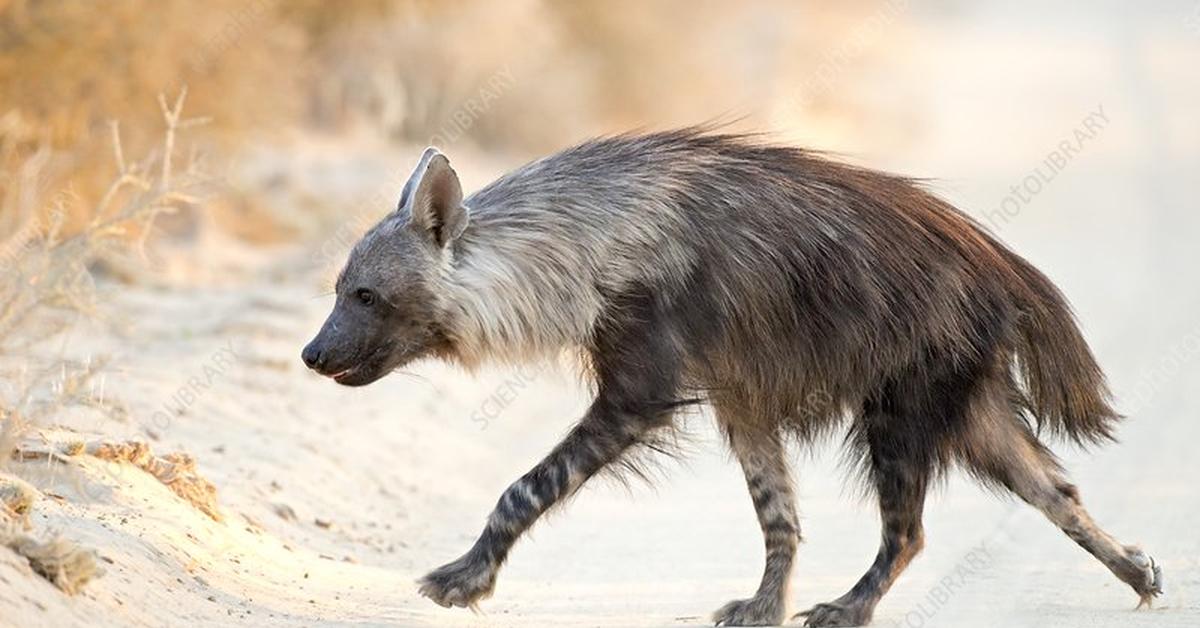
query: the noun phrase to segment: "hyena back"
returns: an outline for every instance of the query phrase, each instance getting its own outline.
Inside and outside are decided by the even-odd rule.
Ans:
[[[1035,437],[1035,427],[1085,443],[1109,440],[1118,416],[1110,406],[1104,378],[1059,292],[1048,279],[958,211],[908,179],[834,162],[812,152],[764,143],[755,138],[689,129],[593,140],[524,166],[466,198],[446,157],[427,149],[394,211],[357,243],[338,281],[335,310],[304,353],[306,364],[346,385],[364,385],[417,358],[433,356],[472,366],[487,360],[528,360],[574,350],[585,354],[597,395],[582,419],[555,449],[503,493],[476,542],[463,557],[426,575],[419,591],[443,606],[472,606],[492,592],[498,571],[516,540],[546,511],[636,448],[668,433],[680,407],[708,402],[744,472],[765,540],[766,567],[755,595],[728,603],[714,614],[718,625],[775,625],[785,619],[787,587],[800,534],[785,448],[789,440],[805,442],[848,423],[847,444],[860,459],[881,511],[884,538],[873,565],[845,595],[806,611],[808,626],[859,625],[869,621],[876,604],[923,545],[922,510],[928,485],[945,468],[956,463],[986,483],[1009,490],[1037,508],[1138,593],[1144,603],[1161,591],[1160,571],[1139,548],[1122,545],[1094,524],[1052,453]]]

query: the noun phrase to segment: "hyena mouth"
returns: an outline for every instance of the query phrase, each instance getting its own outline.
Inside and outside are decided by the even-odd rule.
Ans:
[[[379,368],[373,363],[364,363],[330,375],[330,376],[336,383],[348,386],[361,386],[372,383],[385,375],[388,371]]]
[[[353,374],[359,370],[359,367],[352,367],[330,375],[332,379],[340,383],[343,379]]]
[[[381,378],[388,370],[380,367],[392,347],[392,343],[385,343],[372,351],[362,360],[357,364],[335,373],[329,375],[336,383],[351,386],[359,386],[371,383]]]

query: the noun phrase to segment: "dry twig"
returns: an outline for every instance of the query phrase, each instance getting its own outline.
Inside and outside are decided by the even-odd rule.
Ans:
[[[158,97],[165,127],[161,154],[152,153],[139,162],[128,162],[117,121],[109,124],[116,175],[98,202],[87,211],[86,226],[66,237],[61,236],[66,208],[60,195],[47,219],[39,220],[36,213],[37,182],[49,159],[45,151],[38,151],[21,165],[16,175],[3,177],[20,188],[4,195],[2,211],[29,216],[14,234],[2,240],[0,264],[6,268],[0,279],[0,356],[19,356],[24,364],[35,363],[32,347],[70,324],[72,316],[51,316],[55,312],[91,317],[98,316],[91,267],[99,259],[113,259],[124,252],[132,252],[144,259],[146,242],[159,215],[199,203],[195,191],[204,179],[190,167],[180,176],[174,176],[172,160],[179,131],[208,121],[201,118],[183,119],[182,113],[187,93],[185,86],[169,107],[165,96]],[[29,377],[20,373],[21,385],[6,399],[0,389],[0,464],[7,460],[20,433],[30,424],[67,404],[89,403],[82,393],[100,362],[79,367],[59,358]]]

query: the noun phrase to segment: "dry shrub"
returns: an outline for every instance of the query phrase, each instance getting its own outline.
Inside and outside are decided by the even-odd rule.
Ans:
[[[116,174],[97,201],[86,209],[87,220],[73,234],[63,235],[61,209],[56,207],[46,215],[38,210],[48,202],[37,171],[47,163],[37,154],[0,176],[5,185],[0,200],[0,215],[10,218],[6,235],[0,238],[0,265],[6,269],[0,280],[0,369],[6,377],[0,388],[0,466],[4,463],[22,431],[65,405],[98,403],[89,390],[92,377],[104,366],[103,360],[76,361],[62,356],[39,356],[39,345],[80,316],[98,316],[92,270],[101,263],[111,271],[129,273],[138,267],[133,258],[144,257],[145,240],[158,216],[197,205],[193,191],[204,180],[187,159],[179,160],[176,144],[178,131],[196,123],[181,116],[187,90],[182,90],[172,104],[160,96],[160,114],[166,128],[161,148],[138,162],[128,159],[117,124],[111,124],[111,153]]]
[[[207,113],[213,121],[192,138],[203,151],[223,163],[237,163],[236,154],[295,129],[309,106],[320,68],[306,52],[331,24],[368,18],[394,2],[363,0],[333,3],[274,0],[213,0],[201,3],[152,0],[115,0],[111,2],[0,0],[0,172],[12,173],[26,193],[10,202],[28,206],[21,212],[0,211],[0,234],[36,234],[57,223],[66,236],[85,228],[111,183],[110,120],[122,119],[124,148],[131,155],[158,149],[159,138],[155,95],[190,87],[189,108]],[[256,244],[277,242],[297,235],[286,221],[256,201],[259,193],[223,166],[208,169],[224,175],[226,198],[214,207],[215,227]],[[191,213],[159,224],[169,233],[193,238],[207,223],[200,224]],[[0,180],[0,196],[15,196],[16,180]]]
[[[21,460],[36,460],[43,459],[66,464],[72,456],[86,455],[110,462],[129,464],[153,476],[186,501],[215,521],[223,521],[217,501],[217,492],[215,486],[198,472],[195,459],[186,453],[176,452],[156,457],[147,443],[135,441],[118,442],[100,440],[88,442],[75,441],[59,445],[23,444],[18,447],[14,455]]]
[[[215,486],[198,473],[194,457],[184,453],[171,453],[160,457],[153,455],[148,444],[134,441],[120,442],[97,441],[83,445],[82,452],[100,459],[113,462],[127,462],[143,470],[156,478],[180,497],[217,522],[223,520],[218,507]]]
[[[4,376],[0,390],[0,467],[10,460],[25,430],[68,405],[103,405],[103,399],[93,394],[89,384],[104,365],[104,360],[73,360],[60,355],[48,358],[41,350],[42,343],[71,324],[79,316],[97,315],[92,269],[101,262],[116,266],[141,252],[152,225],[159,215],[197,204],[189,189],[200,178],[185,162],[180,169],[175,144],[177,131],[194,123],[181,117],[187,90],[182,90],[172,104],[160,96],[160,112],[166,129],[161,149],[140,161],[128,161],[116,122],[110,128],[116,175],[94,202],[86,205],[70,193],[48,198],[48,181],[57,180],[46,172],[56,165],[46,144],[26,156],[12,133],[0,137],[0,155],[8,161],[0,173],[0,235],[0,263],[6,272],[0,276],[0,371]],[[62,537],[43,539],[26,534],[28,512],[38,491],[20,480],[0,475],[0,544],[26,558],[33,570],[70,595],[78,592],[87,582],[102,574],[94,553]],[[196,479],[189,459],[142,459],[142,463],[180,494],[213,497]],[[83,225],[70,234],[63,232],[67,204],[83,208]]]
[[[341,130],[362,124],[408,143],[473,143],[489,149],[535,152],[598,133],[747,116],[747,125],[762,129],[775,108],[801,120],[809,109],[844,109],[836,74],[861,72],[874,63],[909,3],[850,1],[831,9],[781,0],[748,4],[685,0],[582,0],[574,3],[534,0],[437,2],[433,0],[214,0],[203,3],[140,0],[39,2],[12,0],[0,3],[0,133],[21,139],[23,157],[45,144],[53,149],[78,147],[80,138],[105,133],[105,120],[120,116],[138,129],[150,129],[153,109],[145,106],[154,94],[190,84],[195,108],[215,117],[209,135],[227,148],[259,140],[263,131],[311,125]],[[101,152],[76,151],[68,171],[76,194],[88,199],[101,193],[105,180],[92,165],[105,162]],[[155,137],[149,133],[128,137],[131,148],[149,145]],[[866,42],[843,51],[846,40]]]
[[[161,147],[160,114],[154,100],[158,93],[178,94],[185,85],[190,87],[189,109],[208,113],[213,122],[192,138],[207,154],[229,154],[254,137],[293,126],[302,101],[296,95],[305,64],[295,61],[303,56],[304,38],[300,29],[277,18],[278,0],[213,0],[201,3],[149,0],[31,2],[12,0],[0,4],[0,171],[31,170],[38,192],[25,198],[39,201],[30,210],[40,229],[58,221],[65,235],[72,235],[88,225],[111,184],[110,120],[121,119],[124,148],[129,155],[147,154]],[[12,233],[13,213],[0,212],[0,233]],[[165,227],[185,232],[195,224],[185,220]]]
[[[0,214],[8,218],[7,236],[0,239],[0,262],[10,269],[0,284],[0,349],[30,314],[46,307],[88,312],[93,305],[90,266],[100,260],[116,265],[129,253],[144,255],[145,241],[155,220],[161,215],[197,205],[194,194],[204,178],[195,169],[194,155],[180,166],[176,145],[178,132],[205,120],[182,118],[182,109],[187,92],[185,87],[171,105],[160,95],[160,114],[165,127],[161,147],[140,161],[128,160],[118,123],[110,123],[110,181],[94,203],[84,207],[66,200],[70,193],[48,196],[38,170],[45,165],[44,153],[37,153],[0,177],[4,184]],[[63,222],[68,204],[82,210],[85,219],[74,233],[64,235]]]
[[[782,0],[748,3],[684,0],[582,0],[573,2],[468,0],[450,3],[425,0],[212,0],[202,3],[138,0],[41,2],[9,0],[0,4],[0,131],[22,139],[26,155],[39,146],[76,148],[81,138],[104,133],[106,120],[120,116],[138,129],[149,129],[154,108],[145,106],[156,93],[191,85],[194,107],[213,116],[212,136],[226,144],[256,141],[265,129],[292,129],[307,122],[337,128],[364,121],[406,142],[467,140],[492,149],[540,150],[599,132],[700,122],[717,117],[751,117],[749,125],[762,129],[776,107],[801,120],[809,112],[845,108],[843,77],[867,71],[891,51],[909,2],[851,0],[830,8]],[[76,152],[70,172],[78,195],[99,194],[106,180],[87,164],[103,163],[103,154]],[[129,137],[131,147],[147,146],[155,138],[150,133]],[[480,94],[490,86],[503,93],[494,100]]]
[[[79,362],[65,358],[47,361],[38,372],[31,374],[26,371],[18,372],[9,383],[9,389],[0,392],[0,431],[0,469],[4,468],[22,437],[31,427],[47,420],[56,412],[66,407],[85,406],[108,410],[105,399],[94,394],[90,385],[95,375],[104,369],[106,362],[102,360]],[[33,361],[34,357],[26,355],[26,361]]]
[[[7,474],[0,474],[0,519],[6,516],[13,521],[27,521],[27,516],[34,502],[38,496],[38,491],[32,486],[23,480]]]
[[[12,476],[0,474],[0,547],[6,547],[27,559],[34,571],[68,594],[75,594],[90,580],[103,574],[97,563],[95,553],[59,536],[55,536],[48,540],[41,540],[27,533],[30,528],[28,514],[39,492],[29,484]]]
[[[98,564],[95,551],[81,547],[76,543],[57,535],[47,540],[41,540],[20,531],[16,523],[4,521],[0,516],[0,546],[7,547],[27,559],[34,572],[45,578],[68,595],[75,595],[92,579],[102,576],[104,572]]]

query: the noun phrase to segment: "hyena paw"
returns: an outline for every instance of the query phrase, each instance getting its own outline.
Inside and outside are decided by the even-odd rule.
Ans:
[[[479,601],[491,595],[495,584],[496,572],[486,561],[475,559],[468,555],[441,567],[431,572],[419,580],[419,593],[444,607],[461,607],[474,609]]]
[[[1161,567],[1157,565],[1153,558],[1144,553],[1141,549],[1129,545],[1126,549],[1130,561],[1135,567],[1136,574],[1126,581],[1140,596],[1139,602],[1136,608],[1151,607],[1153,599],[1163,593],[1163,579]]]
[[[785,612],[782,601],[776,598],[757,597],[748,599],[731,601],[723,606],[712,615],[716,626],[776,626],[782,624]]]
[[[804,627],[845,627],[866,625],[870,620],[870,611],[859,606],[837,602],[820,603],[806,611],[801,612],[796,616],[806,616]]]

